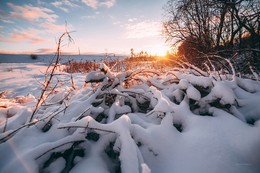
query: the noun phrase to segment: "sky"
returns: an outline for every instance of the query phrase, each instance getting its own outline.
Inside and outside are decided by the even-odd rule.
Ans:
[[[36,53],[41,54],[53,52],[57,46],[57,41],[60,35],[67,30],[71,31],[71,35],[73,42],[69,43],[67,38],[63,40],[62,47],[62,51],[76,54],[80,51],[81,54],[92,53],[104,53],[129,54],[132,47],[135,52],[146,51],[150,54],[155,54],[159,55],[163,54],[167,51],[168,47],[162,34],[163,7],[168,0],[59,0],[0,0],[0,53]]]

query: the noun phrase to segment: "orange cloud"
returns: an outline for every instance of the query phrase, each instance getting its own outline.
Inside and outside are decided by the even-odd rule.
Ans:
[[[58,17],[51,9],[41,7],[37,7],[30,5],[18,6],[11,3],[7,3],[7,4],[13,11],[10,12],[10,17],[17,19],[24,20],[32,22],[42,22],[40,21],[54,23]]]
[[[31,44],[38,44],[49,41],[48,40],[48,39],[43,38],[39,36],[39,35],[41,31],[39,30],[34,29],[32,28],[28,28],[30,29],[22,30],[16,30],[12,33],[11,33],[4,38],[5,37],[0,38],[1,43],[2,42],[13,43],[27,42]]]
[[[52,23],[42,23],[37,26],[39,26],[45,29],[46,30],[41,30],[44,32],[52,33],[65,32],[65,25],[59,25]]]
[[[60,32],[64,32],[65,30],[65,24],[63,25],[56,24],[58,16],[50,9],[41,7],[37,7],[30,5],[32,4],[20,6],[12,4],[13,3],[7,3],[7,4],[11,9],[11,11],[4,17],[8,18],[17,19],[21,20],[28,21],[38,27],[35,28],[39,28],[41,29],[30,28],[15,30],[7,35],[4,36],[0,41],[5,42],[14,43],[18,42],[25,41],[32,44],[39,44],[47,41],[47,39],[42,37],[41,38],[42,33],[55,34],[55,35]],[[71,5],[67,1],[63,1],[66,3],[64,4]],[[5,20],[7,19],[3,19],[1,20]]]
[[[39,44],[47,41],[47,39],[42,38],[28,32],[22,32],[18,33],[13,33],[10,35],[10,39],[14,41],[14,42],[23,41],[27,41],[32,44]]]

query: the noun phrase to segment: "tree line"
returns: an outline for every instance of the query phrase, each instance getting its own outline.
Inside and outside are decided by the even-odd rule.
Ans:
[[[260,65],[260,56],[259,52],[260,48],[260,0],[169,0],[164,7],[164,15],[163,30],[166,37],[167,41],[175,45],[179,43],[178,53],[184,56],[191,61],[194,61],[194,58],[197,57],[214,52],[223,56],[229,57],[236,53],[240,53],[243,51],[250,51],[253,63]]]

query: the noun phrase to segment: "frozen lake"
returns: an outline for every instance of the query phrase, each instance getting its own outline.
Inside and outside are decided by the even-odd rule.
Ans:
[[[49,63],[52,59],[55,56],[53,55],[37,55],[37,57],[36,59],[32,59],[30,54],[0,54],[0,63],[35,63],[40,62]],[[105,53],[104,55],[100,54],[101,55],[62,55],[61,62],[61,63],[65,63],[69,61],[69,60],[78,61],[87,61],[85,60],[92,61],[104,61],[105,57],[106,59]],[[121,59],[125,57],[126,56],[117,56],[112,55],[107,57],[108,60],[113,59]]]

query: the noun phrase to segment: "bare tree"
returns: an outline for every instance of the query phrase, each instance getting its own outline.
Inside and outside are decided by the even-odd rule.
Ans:
[[[165,10],[164,33],[167,40],[174,44],[184,41],[188,41],[192,44],[196,44],[199,50],[205,53],[222,47],[227,45],[233,47],[235,43],[240,43],[242,38],[247,34],[251,39],[251,46],[255,49],[255,45],[259,45],[260,35],[260,25],[259,21],[260,17],[260,0],[249,0],[251,1],[243,0],[183,0],[177,1],[173,0],[169,0],[164,8]]]

